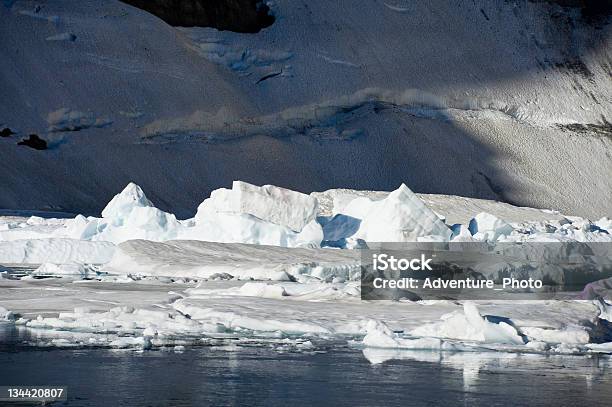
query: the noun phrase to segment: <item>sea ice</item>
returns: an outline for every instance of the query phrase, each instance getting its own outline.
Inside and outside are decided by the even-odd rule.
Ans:
[[[67,276],[86,277],[93,272],[84,266],[84,265],[76,263],[63,264],[43,263],[35,270],[31,273],[32,275],[49,276]]]
[[[10,321],[14,320],[14,315],[12,312],[1,306],[0,307],[0,321]]]
[[[362,344],[367,347],[380,348],[415,349],[442,350],[444,342],[438,338],[429,337],[419,338],[403,338],[393,332],[382,322],[370,320],[366,327],[367,334],[363,339]]]
[[[482,317],[476,305],[472,302],[465,302],[464,305],[463,313],[455,312],[443,316],[440,322],[424,325],[411,331],[411,334],[420,337],[432,337],[491,343],[524,344],[524,341],[517,331],[515,327],[506,322],[493,323]]]
[[[15,263],[38,264],[46,263],[65,264],[71,263],[92,264],[101,264],[108,263],[111,259],[115,250],[115,245],[109,242],[93,242],[82,240],[59,238],[50,238],[48,239],[37,239],[6,241],[0,241],[0,262],[6,264]]]

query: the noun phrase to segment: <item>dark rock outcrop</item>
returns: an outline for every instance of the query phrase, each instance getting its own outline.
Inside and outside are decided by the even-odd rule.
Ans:
[[[154,14],[172,26],[193,27],[191,26],[211,27],[221,30],[226,30],[245,33],[255,33],[266,27],[270,26],[274,21],[274,17],[270,13],[269,7],[260,0],[121,0],[124,2]]]
[[[9,137],[14,134],[16,133],[9,128],[2,128],[4,129],[0,130],[0,137]]]
[[[45,150],[48,148],[47,143],[45,140],[41,139],[38,135],[34,134],[30,134],[28,139],[24,139],[16,144],[20,145],[24,145],[37,150]]]

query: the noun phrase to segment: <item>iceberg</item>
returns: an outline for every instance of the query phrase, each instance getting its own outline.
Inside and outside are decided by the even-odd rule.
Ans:
[[[451,231],[439,217],[420,200],[406,185],[402,184],[398,189],[392,192],[383,200],[372,202],[362,219],[359,229],[353,237],[362,239],[368,242],[416,242],[420,238],[428,236],[438,236],[448,241],[451,236]],[[349,216],[358,217],[363,210],[365,202],[359,197],[359,210],[353,211],[351,209]],[[349,207],[354,206],[349,203]]]
[[[102,217],[112,219],[119,221],[126,218],[135,207],[154,207],[151,201],[149,201],[140,187],[134,183],[130,182],[119,194],[115,195],[102,211]]]
[[[500,219],[493,215],[484,212],[479,214],[470,220],[469,227],[471,234],[480,240],[495,241],[504,236],[508,236],[513,232],[513,227],[502,219]]]
[[[167,213],[155,207],[139,186],[130,182],[120,193],[113,197],[102,212],[102,218],[86,217],[80,215],[66,222],[65,229],[61,229],[55,234],[72,238],[96,241],[105,241],[117,244],[128,240],[143,239],[154,241],[164,241],[176,238],[182,226],[173,214]]]
[[[194,219],[195,226],[182,231],[181,238],[228,243],[242,243],[271,245],[285,247],[318,247],[323,239],[323,230],[316,220],[318,201],[309,195],[270,185],[260,187],[236,180],[230,189],[219,189],[212,192],[210,197],[201,203]]]
[[[299,232],[316,218],[318,204],[316,198],[309,195],[270,185],[260,187],[240,181],[234,181],[231,190],[225,189],[219,189],[212,192],[211,197],[205,200],[199,207],[196,216],[196,221],[204,218],[211,213],[221,213],[239,215],[244,214],[253,216],[264,221],[289,228],[295,232]]]

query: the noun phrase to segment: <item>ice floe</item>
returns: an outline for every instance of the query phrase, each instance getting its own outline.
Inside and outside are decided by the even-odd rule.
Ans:
[[[455,339],[469,341],[473,341],[485,343],[498,343],[523,344],[524,340],[514,327],[507,322],[503,321],[496,323],[490,322],[481,315],[476,305],[471,302],[465,302],[463,306],[463,312],[456,312],[443,316],[441,321],[436,323],[425,325],[415,329],[411,333],[417,336]]]

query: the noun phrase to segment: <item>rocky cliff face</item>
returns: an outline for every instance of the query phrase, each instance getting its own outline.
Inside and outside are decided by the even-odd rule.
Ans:
[[[173,26],[191,27],[195,26],[216,28],[220,30],[226,30],[238,32],[253,33],[271,25],[274,21],[274,17],[269,14],[269,8],[260,0],[217,0],[213,1],[207,0],[122,0],[123,2],[147,11],[155,15]]]

